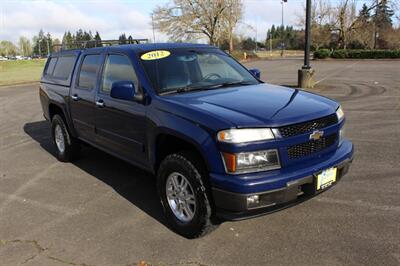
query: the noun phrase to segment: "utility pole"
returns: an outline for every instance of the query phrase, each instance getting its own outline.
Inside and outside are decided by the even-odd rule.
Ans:
[[[155,43],[155,37],[154,22],[153,13],[151,13],[152,25],[153,40],[153,43]]]
[[[47,54],[49,58],[50,55],[50,49],[49,42],[49,38],[46,38],[47,43],[47,47],[48,53]]]
[[[269,44],[270,48],[270,56],[272,59],[272,32],[270,32]]]
[[[307,0],[306,3],[306,14],[305,37],[305,43],[304,60],[304,64],[300,70],[299,68],[298,75],[298,86],[301,88],[313,88],[314,84],[313,78],[314,72],[310,65],[310,57],[311,35],[311,0]]]
[[[288,0],[282,0],[281,3],[282,8],[281,25],[281,57],[283,57],[284,53],[285,46],[284,37],[285,39],[284,34],[284,3],[288,2],[286,1]]]
[[[38,49],[39,57],[41,56],[41,46],[40,42],[41,44],[41,39],[38,39],[38,45],[39,51]]]
[[[258,31],[257,33],[258,27],[257,29],[258,23],[257,24],[258,20],[257,20],[255,28],[255,50],[257,53],[258,45],[257,41],[258,37]]]

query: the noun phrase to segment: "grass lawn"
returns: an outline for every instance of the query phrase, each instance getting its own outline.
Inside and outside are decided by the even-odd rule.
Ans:
[[[37,59],[35,60],[26,60],[0,61],[0,86],[5,85],[11,85],[32,82],[39,81],[42,73],[45,62],[45,59]]]

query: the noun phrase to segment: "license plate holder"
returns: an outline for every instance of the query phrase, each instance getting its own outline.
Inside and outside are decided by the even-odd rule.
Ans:
[[[320,191],[325,189],[333,185],[336,181],[337,173],[337,169],[336,167],[332,167],[323,171],[316,176],[316,191]]]

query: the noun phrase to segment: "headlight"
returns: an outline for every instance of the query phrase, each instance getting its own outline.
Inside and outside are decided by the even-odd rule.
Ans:
[[[233,143],[238,144],[236,143],[256,142],[254,141],[269,140],[274,139],[274,136],[270,128],[261,128],[259,129],[231,129],[225,130],[218,132],[217,136],[218,140],[222,142]]]
[[[269,170],[281,168],[280,167],[279,159],[277,150],[266,150],[262,151],[249,152],[234,154],[222,152],[225,168],[228,173],[237,174],[243,173],[264,171]]]
[[[341,107],[340,105],[336,112],[336,114],[339,122],[340,121],[344,118],[344,113],[342,108]]]

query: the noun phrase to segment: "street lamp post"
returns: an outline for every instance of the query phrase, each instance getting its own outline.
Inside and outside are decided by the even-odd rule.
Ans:
[[[281,11],[282,9],[281,24],[281,57],[283,57],[284,53],[284,47],[285,49],[284,44],[285,46],[284,41],[284,3],[288,2],[286,1],[288,0],[282,0],[281,3],[282,8]]]
[[[314,83],[313,79],[314,71],[311,67],[310,64],[310,57],[311,35],[311,0],[307,0],[306,5],[306,14],[305,37],[305,41],[304,60],[304,64],[300,70],[299,68],[298,75],[298,87],[303,88],[312,88],[314,87]]]
[[[310,63],[310,56],[311,36],[311,0],[307,0],[306,15],[305,35],[305,47],[304,60],[304,64],[303,69],[309,69],[311,68]]]
[[[47,44],[47,51],[48,51],[47,55],[49,58],[50,54],[50,49],[49,42],[49,38],[46,38]]]

